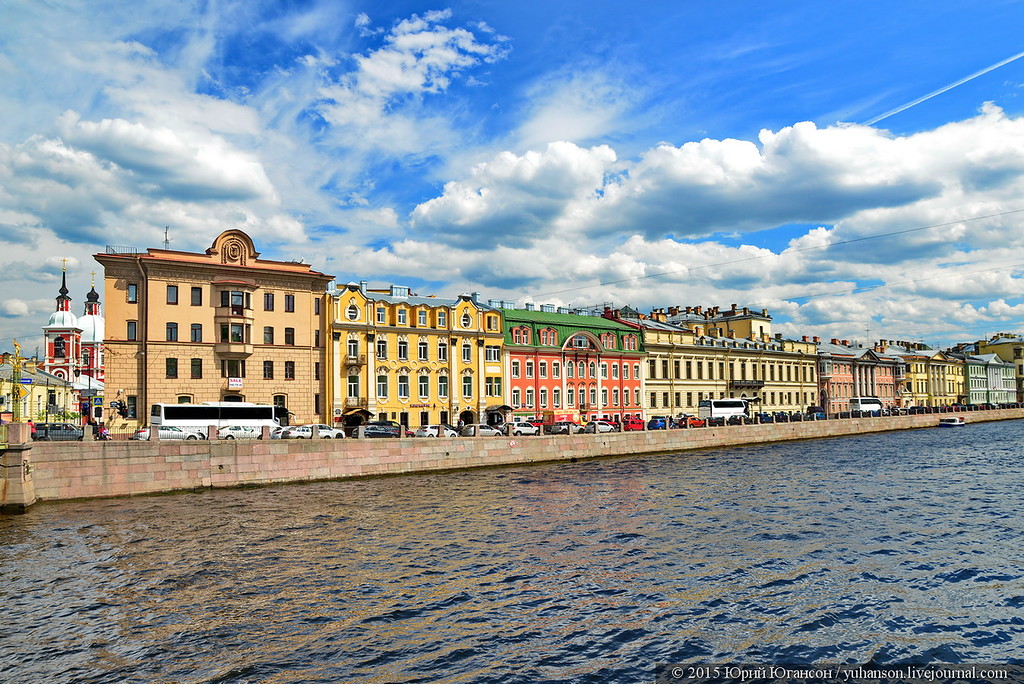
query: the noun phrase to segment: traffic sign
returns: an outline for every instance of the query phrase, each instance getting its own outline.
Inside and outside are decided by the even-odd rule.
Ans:
[[[28,389],[20,385],[14,387],[14,392],[18,400],[23,399],[29,394]]]
[[[22,378],[18,381],[22,384],[33,384],[33,379],[31,378]]]

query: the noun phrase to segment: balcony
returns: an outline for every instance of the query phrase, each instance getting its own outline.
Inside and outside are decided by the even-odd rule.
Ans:
[[[254,348],[252,344],[248,344],[241,342],[221,342],[214,345],[214,350],[216,354],[224,357],[243,358],[250,356],[253,352]]]
[[[764,387],[766,381],[760,380],[747,380],[743,379],[739,380],[735,380],[730,381],[730,387],[734,389],[760,389]]]
[[[344,404],[346,408],[363,408],[367,407],[368,403],[368,399],[364,397],[347,397]]]
[[[349,354],[344,357],[344,361],[345,365],[354,366],[360,366],[365,365],[366,361],[366,355],[364,354],[353,355]]]

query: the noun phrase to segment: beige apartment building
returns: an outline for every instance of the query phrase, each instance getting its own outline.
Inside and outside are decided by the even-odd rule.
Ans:
[[[106,402],[120,402],[126,407],[128,425],[146,424],[149,406],[156,403],[197,403],[211,401],[242,401],[287,407],[293,423],[324,422],[324,368],[323,310],[326,287],[332,277],[312,270],[308,264],[261,259],[250,237],[240,230],[227,230],[203,253],[151,248],[143,252],[117,247],[93,256],[104,268],[106,312]]]
[[[666,415],[695,414],[702,399],[743,398],[751,400],[751,412],[798,412],[815,403],[817,394],[816,346],[808,340],[788,340],[772,332],[770,315],[765,310],[755,311],[735,306],[729,309],[696,307],[657,309],[646,316],[630,309],[608,312],[606,316],[636,325],[644,331],[643,341],[647,356],[644,384],[645,409],[648,415]]]

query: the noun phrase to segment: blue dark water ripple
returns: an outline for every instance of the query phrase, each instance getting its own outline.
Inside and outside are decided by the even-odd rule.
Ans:
[[[0,518],[0,680],[56,682],[651,682],[655,663],[668,661],[793,663],[1024,662],[1024,447],[1024,421],[942,430],[933,430],[661,456],[130,499],[43,505],[22,516]]]

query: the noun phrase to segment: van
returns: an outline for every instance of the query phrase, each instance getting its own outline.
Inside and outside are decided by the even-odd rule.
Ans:
[[[861,416],[865,414],[874,415],[881,415],[883,408],[881,401],[876,397],[855,397],[850,399],[850,412],[854,417]]]

